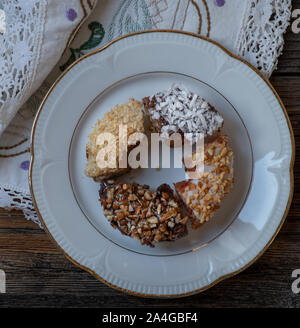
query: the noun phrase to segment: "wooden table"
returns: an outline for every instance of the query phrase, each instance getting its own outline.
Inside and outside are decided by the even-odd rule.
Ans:
[[[5,270],[7,281],[7,294],[0,294],[0,306],[35,307],[43,306],[58,307],[71,307],[78,306],[87,307],[122,306],[126,307],[149,306],[161,306],[182,307],[186,306],[209,307],[272,307],[300,307],[300,295],[293,294],[291,290],[292,279],[291,274],[294,269],[300,268],[300,168],[299,157],[296,155],[295,172],[295,192],[292,206],[286,221],[281,231],[272,245],[260,259],[248,269],[237,276],[222,282],[210,289],[200,294],[182,299],[165,300],[151,299],[144,299],[124,294],[111,289],[71,263],[60,253],[50,240],[45,232],[33,223],[25,220],[20,212],[7,212],[0,209],[0,269]],[[286,37],[286,43],[284,52],[279,61],[279,68],[273,75],[271,81],[287,108],[294,129],[297,151],[300,146],[300,36],[289,31]],[[300,0],[295,1],[300,9]]]

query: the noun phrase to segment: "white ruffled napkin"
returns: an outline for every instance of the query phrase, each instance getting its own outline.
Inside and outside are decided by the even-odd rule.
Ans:
[[[39,223],[32,204],[28,184],[28,170],[30,157],[29,148],[30,131],[35,113],[43,97],[51,85],[62,71],[78,58],[90,51],[101,47],[118,36],[141,30],[152,29],[165,29],[184,30],[200,34],[217,41],[234,53],[244,58],[258,68],[268,77],[276,67],[277,59],[283,49],[283,35],[288,26],[291,12],[291,0],[156,0],[97,0],[48,0],[0,0],[0,13],[2,30],[0,25],[0,207],[22,209],[26,217]]]

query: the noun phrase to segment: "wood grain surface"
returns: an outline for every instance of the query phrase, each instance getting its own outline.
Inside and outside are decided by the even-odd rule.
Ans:
[[[127,295],[111,289],[68,261],[57,249],[50,240],[45,232],[33,223],[24,219],[21,212],[9,212],[0,209],[0,269],[5,270],[7,282],[7,294],[0,294],[0,307],[105,307],[109,306],[118,307],[147,307],[158,306],[181,307],[300,307],[300,295],[292,294],[291,285],[293,279],[291,275],[294,269],[300,268],[300,166],[298,152],[300,145],[300,34],[294,34],[289,30],[285,37],[286,42],[283,55],[280,57],[278,69],[271,78],[271,82],[281,97],[287,109],[294,131],[296,144],[295,183],[294,197],[290,211],[284,226],[271,246],[261,258],[248,269],[236,276],[220,283],[214,287],[200,294],[182,299],[163,300],[155,299],[145,299]],[[300,8],[300,0],[293,2],[295,8]]]

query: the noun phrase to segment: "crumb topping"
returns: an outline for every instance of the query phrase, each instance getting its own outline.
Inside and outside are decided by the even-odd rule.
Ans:
[[[193,153],[193,157],[204,151],[204,156],[199,156],[199,158],[204,158],[204,163],[207,170],[200,175],[198,179],[183,181],[175,184],[176,191],[187,208],[190,215],[193,228],[199,228],[204,222],[208,221],[219,208],[221,202],[232,187],[233,181],[233,154],[232,150],[228,145],[228,139],[224,136],[220,136],[214,141],[204,146],[204,148],[199,149]]]
[[[132,98],[127,103],[115,106],[113,109],[105,113],[104,117],[98,121],[94,127],[92,132],[89,136],[89,140],[86,149],[87,157],[86,174],[96,180],[100,180],[109,178],[113,176],[121,174],[129,170],[118,167],[119,159],[119,155],[117,150],[116,157],[116,168],[101,168],[98,166],[96,161],[98,152],[105,146],[101,146],[97,145],[97,138],[102,133],[110,133],[116,137],[116,149],[118,149],[120,140],[119,139],[119,128],[121,124],[127,127],[127,133],[128,139],[134,132],[144,132],[144,120],[142,108],[142,104],[138,101]],[[128,150],[134,146],[136,145],[128,145]]]

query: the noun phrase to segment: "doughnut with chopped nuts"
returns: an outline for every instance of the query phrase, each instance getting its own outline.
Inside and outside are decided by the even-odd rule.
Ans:
[[[222,127],[223,125],[223,118],[208,102],[198,95],[188,90],[184,87],[175,85],[165,91],[162,91],[157,93],[151,97],[146,97],[143,99],[144,111],[149,117],[154,131],[160,133],[166,138],[170,137],[173,133],[179,133],[188,140],[193,143],[196,141],[200,134],[208,141],[215,137]]]
[[[175,189],[182,202],[185,206],[190,217],[193,229],[199,228],[202,224],[208,221],[219,208],[221,203],[225,196],[230,190],[233,184],[233,151],[228,145],[228,141],[227,137],[223,135],[219,135],[215,140],[205,145],[197,150],[192,154],[193,158],[197,164],[186,171],[188,176],[195,172],[200,167],[201,169],[202,160],[204,163],[204,172],[197,172],[197,178],[175,183]]]
[[[96,181],[99,181],[128,172],[129,168],[119,168],[119,154],[118,150],[119,146],[119,129],[120,125],[127,125],[127,135],[128,139],[134,132],[144,132],[144,117],[142,109],[142,104],[138,101],[132,98],[128,102],[120,106],[116,106],[105,114],[103,118],[98,121],[94,127],[92,132],[89,136],[89,139],[86,148],[87,161],[86,168],[86,175],[92,178]],[[100,168],[97,164],[97,154],[104,146],[97,145],[97,137],[102,133],[110,133],[116,137],[116,168]],[[128,152],[137,145],[132,144],[128,146]]]
[[[155,191],[151,191],[148,185],[114,183],[114,181],[107,181],[101,183],[99,194],[104,214],[114,229],[119,229],[122,234],[140,240],[141,244],[153,247],[157,242],[166,241],[173,241],[185,236],[187,232],[186,225],[188,218],[183,216],[180,208],[178,199],[174,195],[172,189],[166,184],[162,185]]]

